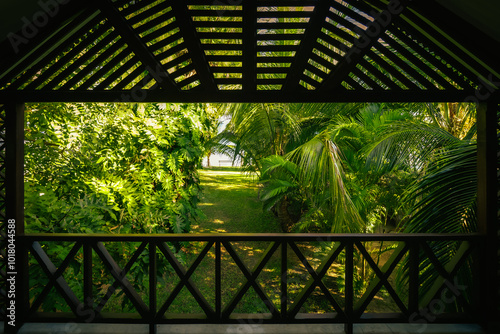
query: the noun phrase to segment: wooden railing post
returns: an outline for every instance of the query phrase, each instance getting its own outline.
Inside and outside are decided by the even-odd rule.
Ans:
[[[156,243],[152,240],[151,240],[148,247],[149,255],[149,309],[150,313],[149,334],[156,334],[157,330],[156,320],[157,304],[157,270],[156,247]]]
[[[285,323],[288,319],[287,309],[288,307],[288,296],[287,292],[288,278],[288,258],[287,252],[288,244],[286,240],[283,240],[281,244],[281,302],[281,320]]]
[[[83,267],[84,273],[83,279],[84,301],[84,310],[93,310],[93,300],[94,302],[92,287],[92,248],[90,243],[83,243],[83,259],[84,263]]]
[[[221,242],[216,240],[215,245],[215,309],[217,320],[220,321],[221,319],[222,308],[221,295]]]
[[[347,318],[345,325],[345,334],[353,334],[353,319],[354,285],[354,241],[349,240],[346,244],[345,249],[345,313]]]
[[[28,264],[27,249],[23,243],[18,241],[18,237],[24,235],[24,109],[25,107],[23,103],[9,103],[5,105],[6,118],[5,122],[6,126],[6,136],[5,140],[6,152],[6,175],[5,179],[6,187],[6,216],[9,228],[7,234],[9,249],[13,249],[15,256],[15,263],[9,262],[7,266],[7,305],[8,307],[7,318],[5,322],[5,333],[15,333],[20,329],[23,324],[23,319],[28,309],[29,304],[28,291]]]
[[[409,242],[409,295],[408,308],[410,315],[410,321],[413,314],[417,314],[419,307],[419,265],[420,261],[419,256],[419,244],[417,241]]]
[[[477,160],[478,185],[477,196],[477,212],[478,232],[484,236],[485,242],[482,244],[480,256],[480,299],[481,313],[483,316],[483,324],[487,329],[495,319],[498,305],[497,258],[498,247],[497,240],[498,227],[497,208],[497,126],[498,122],[497,118],[498,106],[498,101],[480,102],[477,108],[477,143],[478,147]]]

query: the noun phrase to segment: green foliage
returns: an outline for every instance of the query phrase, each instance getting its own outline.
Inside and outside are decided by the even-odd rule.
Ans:
[[[476,231],[477,173],[477,147],[475,139],[474,106],[470,104],[446,104],[428,104],[424,109],[426,117],[409,123],[396,123],[384,129],[384,133],[380,140],[373,145],[369,161],[377,166],[377,171],[398,169],[415,171],[416,179],[408,188],[401,200],[403,204],[409,207],[408,216],[399,227],[403,232],[414,233],[470,233]],[[430,293],[439,275],[425,253],[421,252],[420,256],[422,260],[419,265],[419,278],[422,285],[418,292],[422,298]],[[440,242],[432,242],[428,244],[442,265],[448,265],[460,251],[461,243]],[[399,289],[404,291],[408,281],[409,265],[406,258],[398,271],[397,281]],[[469,260],[456,276],[461,283],[471,286],[473,267]],[[447,307],[459,309],[459,305],[452,303]],[[471,297],[465,294],[466,299]]]
[[[281,211],[293,208],[300,208],[300,217],[288,222],[294,224],[294,230],[324,232],[373,232],[375,229],[389,224],[394,227],[403,216],[399,201],[405,188],[413,179],[412,174],[398,169],[380,171],[375,170],[372,162],[367,161],[367,150],[383,132],[383,128],[398,121],[411,119],[413,115],[407,110],[399,108],[391,109],[383,105],[369,105],[363,106],[350,104],[328,105],[306,105],[290,106],[290,114],[294,119],[293,124],[300,124],[299,130],[287,131],[294,134],[286,137],[286,141],[280,146],[286,149],[260,161],[264,186],[263,196],[264,208],[274,210],[279,218],[286,217]],[[262,143],[258,147],[264,150]],[[286,206],[282,202],[289,202]]]
[[[197,170],[204,152],[204,144],[209,140],[215,123],[202,105],[37,104],[31,105],[26,114],[25,177],[25,210],[27,231],[53,233],[144,233],[189,232],[192,221],[203,215],[198,207],[200,192]],[[137,291],[145,292],[147,288],[148,257],[143,252],[131,268],[130,274],[137,279],[133,283]],[[65,273],[66,279],[77,294],[81,290],[83,257],[79,253]],[[94,288],[103,295],[112,281],[100,260],[96,259],[94,266]],[[109,243],[106,247],[115,260],[130,259],[138,245]],[[72,245],[59,245],[51,243],[42,247],[54,263],[60,263],[68,253]],[[41,270],[32,257],[30,266],[31,277],[38,277],[31,282],[31,293],[38,295],[46,284]],[[56,310],[68,311],[66,304],[58,294],[51,294],[41,307],[45,310]],[[125,311],[133,310],[133,306],[120,296],[124,291],[117,291],[117,299],[125,301],[119,308]],[[164,268],[167,263],[158,263]]]
[[[199,191],[197,169],[212,127],[212,122],[201,106],[187,105],[157,105],[41,104],[32,106],[27,113],[26,156],[26,220],[28,230],[34,232],[75,232],[152,233],[189,231],[191,221],[201,214],[197,207]]]

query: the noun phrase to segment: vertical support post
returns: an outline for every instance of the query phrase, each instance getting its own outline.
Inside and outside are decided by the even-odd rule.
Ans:
[[[220,322],[221,318],[222,309],[221,294],[221,242],[216,240],[215,245],[215,309],[216,317]]]
[[[28,259],[27,255],[28,249],[19,238],[24,235],[24,110],[25,108],[24,103],[9,103],[5,105],[6,118],[5,122],[6,128],[6,160],[5,164],[6,168],[6,216],[8,224],[7,236],[8,240],[7,244],[14,244],[15,263],[9,260],[7,266],[7,306],[11,308],[7,313],[7,318],[5,322],[5,333],[16,333],[23,326],[24,317],[28,310],[29,305],[28,288]]]
[[[477,160],[478,185],[477,204],[477,216],[478,232],[484,236],[484,240],[480,255],[480,265],[481,271],[479,276],[480,294],[480,302],[483,326],[490,328],[490,324],[496,319],[497,299],[491,296],[496,296],[498,292],[497,261],[498,244],[497,243],[498,223],[497,218],[497,147],[497,121],[498,102],[492,101],[479,103],[477,107],[477,143],[478,147]]]
[[[354,248],[354,242],[350,239],[345,246],[345,267],[345,313],[347,317],[344,330],[346,334],[353,334],[353,314],[354,284]]]
[[[155,241],[151,240],[149,244],[149,309],[150,313],[149,334],[156,334],[157,332],[156,318],[157,308],[157,271],[156,250],[156,246]]]
[[[288,265],[287,252],[288,244],[286,240],[287,239],[283,239],[281,246],[281,317],[283,322],[288,322],[287,307],[288,307],[287,286],[287,263]]]

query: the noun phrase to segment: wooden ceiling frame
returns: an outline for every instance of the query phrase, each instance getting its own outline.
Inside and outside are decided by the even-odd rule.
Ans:
[[[431,0],[422,2],[407,0],[326,0],[288,1],[254,0],[235,2],[191,0],[182,4],[173,0],[145,0],[132,2],[123,0],[85,1],[72,0],[71,5],[67,6],[31,39],[14,47],[9,40],[4,41],[0,53],[0,101],[49,102],[287,102],[472,101],[498,95],[500,67],[487,51],[496,42]],[[438,19],[445,13],[459,24],[456,35]],[[479,37],[474,41],[463,37],[466,28]]]

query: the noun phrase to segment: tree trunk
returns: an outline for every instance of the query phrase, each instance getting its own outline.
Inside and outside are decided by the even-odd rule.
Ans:
[[[287,233],[290,232],[294,224],[296,223],[288,211],[289,202],[286,198],[281,201],[277,207],[277,214],[279,222],[283,232]]]

